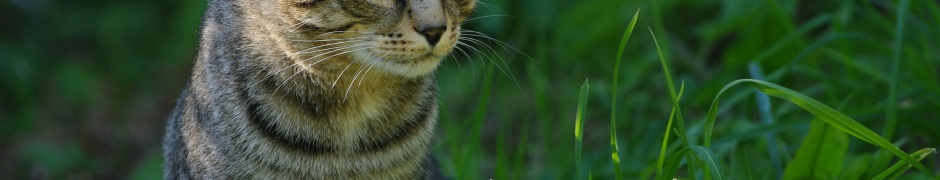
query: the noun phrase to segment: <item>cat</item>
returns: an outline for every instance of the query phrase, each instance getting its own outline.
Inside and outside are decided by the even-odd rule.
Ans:
[[[169,116],[163,145],[165,158],[164,177],[168,179],[442,179],[429,148],[436,136],[437,112],[437,89],[433,73],[443,57],[453,50],[460,36],[461,25],[475,8],[476,0],[209,0],[200,30],[199,50],[193,72]]]

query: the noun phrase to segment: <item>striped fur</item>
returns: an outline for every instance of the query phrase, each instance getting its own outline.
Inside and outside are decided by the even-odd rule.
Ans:
[[[435,163],[428,150],[435,136],[438,112],[435,81],[432,73],[442,57],[451,51],[459,34],[460,24],[474,8],[475,0],[210,0],[201,28],[199,52],[193,73],[169,118],[164,143],[165,179],[440,179]],[[440,41],[435,44],[415,30],[428,24],[446,27]]]

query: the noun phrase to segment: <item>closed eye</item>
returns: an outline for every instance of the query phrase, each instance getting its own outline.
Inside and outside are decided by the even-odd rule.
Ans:
[[[359,1],[352,0],[348,1],[343,1],[341,6],[344,11],[348,14],[356,18],[366,21],[370,21],[379,19],[386,15],[384,12],[388,11],[390,7],[385,7],[379,4],[374,3],[365,1]]]
[[[317,31],[326,32],[338,32],[345,31],[351,28],[357,23],[352,22],[335,28],[322,27],[314,26],[316,25],[306,23],[302,25],[303,28]]]
[[[297,0],[299,1],[294,1],[293,6],[301,8],[310,8],[314,7],[319,4],[323,0]]]

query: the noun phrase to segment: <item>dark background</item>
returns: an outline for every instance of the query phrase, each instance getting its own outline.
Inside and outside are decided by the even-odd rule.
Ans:
[[[484,0],[474,17],[485,17],[465,24],[466,28],[484,33],[504,43],[492,42],[476,37],[487,45],[470,43],[481,52],[455,55],[444,62],[439,71],[442,136],[435,149],[446,175],[460,179],[572,179],[575,175],[573,127],[579,87],[589,78],[591,89],[587,105],[584,162],[595,178],[610,179],[612,175],[609,147],[610,111],[617,111],[617,128],[624,176],[648,179],[654,171],[671,103],[650,30],[654,31],[673,69],[673,78],[686,84],[681,104],[692,137],[701,138],[702,120],[719,88],[736,79],[752,78],[746,65],[753,63],[766,73],[781,72],[765,79],[808,95],[836,108],[878,133],[884,133],[887,104],[897,103],[899,122],[890,141],[909,153],[925,147],[940,147],[938,112],[940,105],[940,9],[937,1],[913,0],[907,10],[898,12],[898,1],[725,0],[649,1],[598,0],[566,1],[520,0]],[[161,175],[161,142],[165,118],[192,68],[196,49],[198,25],[207,1],[162,0],[152,1],[4,0],[0,2],[0,176],[18,179],[159,179]],[[719,143],[713,146],[732,179],[777,178],[803,142],[814,116],[788,102],[772,99],[774,121],[769,125],[762,123],[750,88],[736,88],[722,97],[723,107],[714,131]],[[883,170],[875,161],[879,149],[852,137],[842,170],[833,174],[844,179],[869,178]],[[887,99],[896,35],[897,14],[905,14],[897,102]],[[627,45],[616,92],[611,91],[615,59],[622,33],[638,9],[640,19]],[[940,158],[934,154],[923,162],[937,174]],[[912,169],[904,178],[927,178],[925,173]],[[619,93],[617,109],[611,109],[612,93]],[[775,140],[756,138],[768,133],[777,133]]]

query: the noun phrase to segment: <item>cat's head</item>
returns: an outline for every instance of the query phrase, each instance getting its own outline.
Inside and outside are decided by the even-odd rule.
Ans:
[[[276,8],[280,9],[277,28],[284,30],[293,52],[287,52],[292,55],[300,55],[293,59],[307,65],[334,57],[346,57],[367,66],[371,66],[378,71],[383,71],[408,77],[422,76],[433,72],[443,58],[448,55],[457,44],[460,34],[461,24],[472,12],[477,0],[280,0]]]

